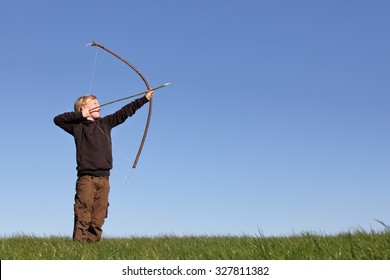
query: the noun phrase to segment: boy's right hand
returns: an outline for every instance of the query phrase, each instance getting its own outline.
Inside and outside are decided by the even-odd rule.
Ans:
[[[86,118],[90,117],[90,112],[88,108],[84,106],[83,108],[82,106],[82,111],[81,111],[84,118]]]

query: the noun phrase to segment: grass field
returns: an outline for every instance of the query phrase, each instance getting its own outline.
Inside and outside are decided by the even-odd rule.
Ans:
[[[369,232],[359,231],[341,233],[337,235],[321,235],[309,233],[282,237],[245,236],[166,236],[144,237],[114,238],[106,237],[96,244],[73,242],[70,237],[55,236],[43,237],[24,235],[16,235],[0,238],[0,260],[7,260],[103,260],[220,260],[364,260],[390,260],[390,231],[386,230],[382,232]]]

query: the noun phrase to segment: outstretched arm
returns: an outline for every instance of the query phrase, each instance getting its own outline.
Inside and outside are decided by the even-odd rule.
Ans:
[[[149,91],[144,97],[140,98],[137,99],[129,103],[114,113],[103,118],[104,119],[108,120],[110,127],[114,127],[122,123],[129,117],[135,114],[135,112],[145,104],[149,102],[151,99],[153,95],[153,91]]]

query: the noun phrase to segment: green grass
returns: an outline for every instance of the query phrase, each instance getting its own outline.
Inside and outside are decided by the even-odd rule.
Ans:
[[[219,260],[303,260],[390,260],[390,231],[386,230],[382,232],[373,232],[358,231],[342,233],[335,235],[321,235],[310,233],[304,233],[297,235],[281,237],[246,236],[169,236],[114,238],[105,238],[96,244],[73,242],[70,237],[53,236],[47,237],[41,237],[26,235],[16,235],[0,238],[0,260],[78,260],[82,259],[93,260]]]

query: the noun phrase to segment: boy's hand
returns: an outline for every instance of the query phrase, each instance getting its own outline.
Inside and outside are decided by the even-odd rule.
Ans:
[[[82,106],[82,111],[81,111],[84,118],[86,118],[90,117],[90,113],[89,109],[85,106],[83,108]]]
[[[146,95],[145,95],[148,100],[150,101],[154,94],[154,91],[152,90],[148,90],[150,91],[147,91]]]

